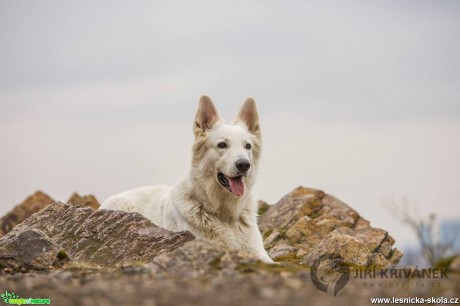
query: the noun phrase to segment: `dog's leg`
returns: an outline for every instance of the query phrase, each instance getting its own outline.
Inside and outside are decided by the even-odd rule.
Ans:
[[[251,226],[249,235],[250,235],[251,246],[253,246],[254,250],[254,251],[261,261],[262,261],[269,264],[273,264],[275,263],[269,256],[267,252],[264,247],[263,242],[262,236],[259,230],[257,225],[252,225],[254,226]]]

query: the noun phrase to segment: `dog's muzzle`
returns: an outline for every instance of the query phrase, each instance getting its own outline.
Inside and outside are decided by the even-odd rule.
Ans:
[[[217,178],[220,184],[229,191],[233,194],[237,196],[243,196],[244,194],[245,188],[243,180],[243,176],[231,177],[225,176],[222,172],[218,172]]]

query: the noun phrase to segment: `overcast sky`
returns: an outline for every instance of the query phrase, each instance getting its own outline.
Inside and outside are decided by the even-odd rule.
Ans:
[[[459,219],[460,174],[460,1],[455,1],[93,1],[0,1],[0,216],[39,188],[64,202],[74,190],[94,194],[100,199],[136,186],[157,183],[173,183],[187,170],[193,138],[191,128],[200,95],[207,94],[214,100],[223,117],[231,121],[246,96],[254,96],[259,109],[265,146],[255,196],[273,203],[298,185],[320,188],[345,201],[376,225],[388,229],[400,245],[415,239],[409,230],[399,225],[385,209],[382,203],[399,202],[405,197],[422,216],[435,211],[441,217]]]

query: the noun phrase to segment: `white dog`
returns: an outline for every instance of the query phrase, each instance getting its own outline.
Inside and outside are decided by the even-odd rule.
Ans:
[[[213,103],[207,96],[202,96],[200,101],[193,128],[195,138],[191,168],[188,174],[174,186],[156,186],[142,187],[112,196],[101,205],[102,209],[120,210],[140,213],[157,225],[172,231],[188,230],[196,236],[215,241],[229,247],[248,251],[256,255],[265,262],[273,263],[264,248],[262,238],[257,225],[257,204],[251,196],[251,189],[254,183],[261,147],[261,136],[257,110],[253,99],[249,98],[244,102],[233,125],[226,124],[221,120]]]

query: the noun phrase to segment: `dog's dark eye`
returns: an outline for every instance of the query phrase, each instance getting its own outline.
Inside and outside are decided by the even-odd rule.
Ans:
[[[224,142],[219,142],[217,145],[218,148],[222,149],[227,147],[227,144]]]
[[[248,142],[245,146],[246,149],[249,150],[252,148],[251,144],[249,143]]]

